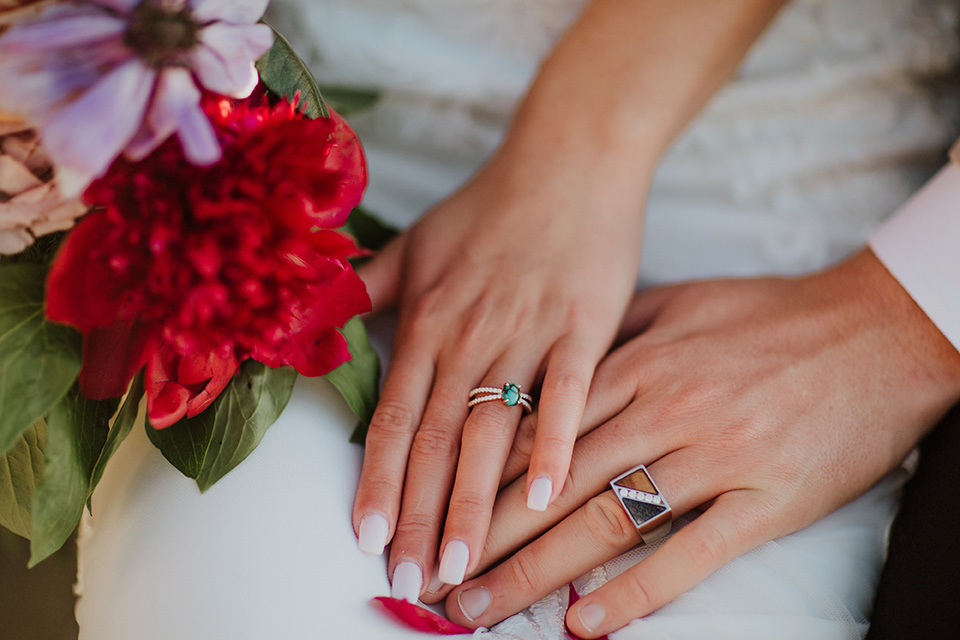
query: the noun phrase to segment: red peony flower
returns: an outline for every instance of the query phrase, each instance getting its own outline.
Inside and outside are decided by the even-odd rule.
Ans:
[[[146,364],[148,415],[157,429],[202,412],[229,382],[241,362],[250,356],[272,367],[288,365],[307,376],[323,375],[350,358],[344,337],[335,329],[371,306],[365,287],[346,260],[361,253],[352,239],[335,231],[359,202],[366,182],[365,162],[356,136],[338,115],[316,120],[305,119],[286,101],[272,108],[260,99],[237,103],[209,98],[204,103],[224,150],[222,161],[208,168],[187,163],[178,142],[171,140],[139,164],[119,159],[105,176],[91,185],[84,197],[102,210],[87,216],[67,238],[48,277],[47,314],[51,320],[76,327],[85,334],[80,386],[87,398],[96,399],[121,396],[135,373]]]

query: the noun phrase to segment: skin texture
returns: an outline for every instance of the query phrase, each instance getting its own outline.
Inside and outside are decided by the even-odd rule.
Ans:
[[[428,579],[451,540],[463,541],[469,550],[467,572],[478,567],[494,500],[522,413],[499,403],[481,404],[468,415],[466,401],[470,388],[515,382],[538,393],[539,428],[532,442],[523,497],[536,477],[552,479],[551,502],[561,494],[595,368],[613,342],[632,293],[641,248],[644,202],[656,162],[673,138],[732,73],[750,45],[774,16],[783,0],[728,0],[724,3],[594,0],[544,63],[521,106],[505,142],[487,165],[468,183],[391,244],[362,271],[376,309],[400,308],[393,360],[366,441],[366,452],[354,509],[354,526],[358,534],[364,517],[374,513],[387,519],[391,576],[398,561],[414,562]]]
[[[449,618],[468,627],[491,625],[638,543],[637,534],[606,484],[610,478],[642,461],[677,515],[704,505],[706,511],[642,562],[577,602],[567,613],[567,624],[579,637],[590,638],[609,633],[667,603],[735,557],[767,541],[798,530],[856,498],[901,461],[913,445],[960,399],[960,355],[870,251],[866,250],[832,269],[797,279],[769,278],[699,282],[648,291],[636,296],[624,324],[623,343],[606,358],[596,372],[564,491],[545,514],[523,508],[524,470],[538,422],[535,414],[523,422],[509,460],[478,572],[507,556],[507,560],[451,592],[447,589],[423,598],[432,602],[449,593],[446,606]],[[491,592],[491,606],[470,621],[459,607],[461,593],[479,587]]]

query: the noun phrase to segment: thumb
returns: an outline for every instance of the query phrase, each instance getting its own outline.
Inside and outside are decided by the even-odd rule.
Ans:
[[[357,273],[365,284],[371,300],[373,314],[391,308],[398,303],[401,284],[402,264],[408,234],[401,234],[389,243],[370,260],[357,269]]]
[[[629,305],[618,333],[615,343],[620,345],[648,328],[666,305],[685,287],[681,284],[648,288],[637,293]]]

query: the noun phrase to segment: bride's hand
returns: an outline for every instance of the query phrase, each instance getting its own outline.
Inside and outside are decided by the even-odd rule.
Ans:
[[[612,343],[631,296],[640,252],[644,189],[608,189],[602,161],[594,163],[596,174],[561,175],[559,169],[519,172],[530,163],[513,162],[509,146],[474,179],[390,245],[361,271],[376,309],[399,305],[399,320],[392,363],[367,438],[363,468],[355,504],[354,523],[364,547],[379,526],[378,548],[393,534],[389,574],[401,562],[412,562],[428,581],[440,551],[440,578],[455,584],[477,565],[505,462],[524,409],[497,401],[482,403],[467,411],[470,389],[516,383],[526,392],[538,389],[541,426],[528,463],[534,490],[524,489],[529,507],[544,510],[563,485],[594,369]]]
[[[921,436],[960,398],[960,356],[869,250],[837,267],[806,278],[703,282],[641,293],[628,313],[628,332],[644,331],[612,353],[597,369],[565,488],[546,514],[520,508],[524,476],[501,491],[478,571],[513,553],[506,561],[451,592],[445,608],[454,621],[472,627],[491,625],[639,543],[639,536],[606,483],[634,465],[644,463],[677,516],[704,504],[706,510],[643,561],[570,607],[566,624],[579,637],[598,637],[656,610],[735,557],[764,542],[798,530],[854,499],[900,462]],[[522,473],[535,415],[523,425],[506,471],[516,476]]]
[[[631,292],[639,256],[644,198],[656,161],[686,123],[734,70],[747,50],[785,0],[732,0],[722,3],[650,3],[631,0],[592,0],[541,66],[496,157],[472,181],[382,252],[363,272],[376,309],[397,303],[400,315],[393,359],[371,427],[353,517],[362,546],[376,552],[392,537],[390,575],[403,560],[406,598],[433,569],[442,530],[440,579],[456,584],[477,566],[494,499],[521,410],[491,401],[477,406],[467,420],[466,398],[472,388],[514,382],[529,390],[540,380],[539,425],[529,463],[529,483],[520,488],[524,504],[542,508],[560,493],[595,365],[611,343]]]

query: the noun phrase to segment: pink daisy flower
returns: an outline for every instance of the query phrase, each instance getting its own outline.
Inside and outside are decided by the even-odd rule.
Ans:
[[[259,79],[254,63],[274,42],[269,26],[257,23],[270,0],[79,0],[52,6],[35,18],[20,23],[0,37],[0,108],[22,114],[39,128],[43,144],[57,172],[59,186],[64,196],[79,195],[94,178],[101,176],[120,153],[135,161],[145,157],[175,133],[189,162],[203,166],[218,162],[222,151],[210,122],[200,106],[201,88],[226,96],[242,99],[250,94]]]

